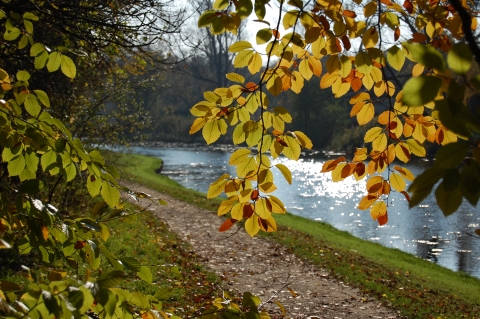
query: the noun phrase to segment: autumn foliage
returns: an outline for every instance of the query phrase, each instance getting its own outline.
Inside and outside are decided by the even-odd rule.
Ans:
[[[205,93],[205,99],[192,107],[191,112],[196,118],[191,129],[191,134],[201,130],[207,144],[213,143],[232,126],[234,145],[246,144],[231,155],[229,164],[237,167],[237,176],[223,175],[209,187],[208,197],[215,197],[224,192],[228,197],[220,206],[218,214],[232,216],[219,228],[223,232],[241,221],[251,236],[261,230],[272,231],[276,229],[273,213],[285,213],[283,202],[271,194],[276,188],[271,170],[278,169],[290,184],[292,176],[288,168],[281,164],[272,165],[271,160],[281,155],[293,160],[298,160],[302,149],[311,149],[313,145],[303,132],[286,130],[285,124],[294,121],[284,107],[271,104],[268,93],[273,97],[289,90],[299,94],[305,83],[315,76],[320,78],[320,90],[330,90],[335,97],[350,96],[350,117],[355,117],[359,125],[370,125],[364,137],[364,146],[358,147],[352,160],[342,157],[328,161],[323,166],[322,173],[329,173],[336,183],[348,178],[366,179],[366,194],[358,203],[358,209],[370,210],[371,217],[383,226],[388,220],[389,195],[393,192],[403,193],[411,207],[419,204],[434,188],[438,205],[445,215],[456,212],[464,197],[471,205],[476,205],[480,196],[480,154],[478,138],[480,127],[478,115],[467,106],[469,98],[480,89],[480,78],[473,70],[478,70],[478,47],[474,41],[465,42],[477,31],[476,6],[471,1],[407,0],[399,3],[389,0],[369,1],[355,0],[347,2],[336,0],[320,0],[316,1],[218,0],[199,18],[198,27],[209,27],[212,33],[235,32],[242,20],[251,16],[255,23],[263,23],[266,27],[256,33],[256,48],[249,41],[238,41],[230,46],[229,52],[235,54],[234,67],[247,69],[258,80],[246,83],[245,78],[236,72],[225,75],[234,84]],[[441,146],[435,157],[435,165],[416,178],[404,165],[414,157],[427,156],[427,143]],[[272,21],[266,20],[266,11],[273,7],[275,12]],[[395,76],[399,73],[408,77],[407,82],[401,82]]]

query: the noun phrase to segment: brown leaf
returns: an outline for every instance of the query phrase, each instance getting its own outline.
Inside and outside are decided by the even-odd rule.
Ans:
[[[385,225],[388,221],[388,215],[387,213],[383,214],[385,215],[379,216],[377,220],[380,226]]]
[[[224,232],[230,229],[237,221],[236,219],[230,218],[231,219],[227,219],[219,228],[219,231],[222,232]]]

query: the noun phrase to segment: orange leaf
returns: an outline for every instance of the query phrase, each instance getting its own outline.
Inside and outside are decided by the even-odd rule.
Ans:
[[[277,31],[279,30],[273,29],[272,32],[273,36],[277,39],[279,39],[280,35],[281,34]]]
[[[85,247],[86,246],[86,242],[84,241],[77,241],[74,246],[75,249],[79,250]]]
[[[337,38],[335,38],[335,43],[338,50],[338,52],[342,52],[342,47],[340,43],[340,40]]]
[[[380,176],[373,176],[367,181],[366,188],[369,193],[375,193],[382,188],[382,184],[384,180],[384,178]]]
[[[355,12],[350,10],[344,10],[342,14],[343,16],[352,18],[356,18],[356,16],[357,16]]]
[[[396,26],[394,33],[394,41],[397,41],[399,39],[400,35],[400,29],[397,27]]]
[[[247,205],[246,204],[243,208],[243,218],[247,219],[251,217],[252,216],[254,212],[253,208],[251,204]]]
[[[350,84],[351,84],[351,87],[354,92],[357,92],[362,86],[362,80],[360,78],[356,77],[355,77]]]
[[[427,41],[427,39],[426,35],[417,32],[412,34],[412,39],[409,41],[414,42],[420,43],[426,41]]]
[[[344,34],[341,39],[345,50],[347,51],[350,50],[351,46],[350,40],[349,39],[347,35],[345,34]]]
[[[361,101],[363,102],[356,103],[352,108],[350,113],[350,117],[352,117],[358,114],[363,107],[366,103],[365,101]]]
[[[323,26],[325,30],[330,30],[330,25],[328,21],[325,16],[323,16],[323,15],[319,17],[319,20],[322,25]]]
[[[338,163],[345,161],[346,161],[346,158],[343,156],[339,158],[334,160],[330,160],[324,163],[321,172],[323,173],[327,172],[332,171],[334,170]]]
[[[342,170],[341,175],[342,178],[345,178],[353,174],[357,165],[356,163],[350,163],[346,165],[345,165]]]
[[[403,6],[407,11],[410,14],[412,14],[414,9],[412,2],[409,0],[405,0]]]
[[[380,226],[385,225],[388,221],[388,213],[383,214],[385,215],[379,216],[377,220]]]
[[[380,194],[382,194],[386,195],[390,194],[390,189],[391,191],[390,184],[387,182],[389,181],[384,180],[382,184],[382,189],[380,190]]]
[[[46,226],[42,226],[42,233],[44,240],[47,240],[48,238],[49,232]]]
[[[219,227],[219,231],[221,232],[224,232],[230,229],[237,221],[236,219],[231,218],[227,220]]]
[[[251,200],[256,201],[258,200],[259,196],[259,191],[257,190],[253,190],[251,194]]]
[[[408,202],[410,202],[410,198],[409,194],[405,191],[401,191],[403,192],[399,192],[403,194]]]
[[[247,83],[246,83],[244,87],[242,89],[243,92],[252,92],[258,89],[258,85],[253,82],[249,82]]]

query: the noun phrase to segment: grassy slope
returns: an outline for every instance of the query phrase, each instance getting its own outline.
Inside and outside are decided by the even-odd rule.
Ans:
[[[443,318],[480,317],[480,280],[465,274],[454,272],[396,249],[386,248],[378,244],[359,239],[345,232],[337,230],[327,224],[313,221],[288,214],[276,216],[280,226],[279,232],[265,236],[290,248],[292,252],[328,270],[332,276],[340,279],[392,305],[410,318]],[[219,200],[207,200],[204,194],[182,188],[179,184],[152,172],[162,164],[160,159],[136,155],[124,155],[119,162],[122,174],[126,178],[143,184],[206,209],[216,210]]]

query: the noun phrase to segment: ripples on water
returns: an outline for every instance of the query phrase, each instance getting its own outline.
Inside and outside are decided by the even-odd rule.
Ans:
[[[462,204],[458,212],[445,218],[436,206],[434,196],[429,196],[420,206],[408,210],[408,204],[402,194],[392,193],[389,199],[389,221],[387,225],[380,226],[370,218],[369,210],[361,211],[356,208],[360,199],[365,195],[365,180],[357,182],[351,177],[335,184],[329,174],[320,173],[323,163],[329,158],[316,156],[294,162],[283,157],[273,160],[272,164],[282,163],[288,166],[292,173],[293,179],[292,185],[287,184],[278,170],[272,169],[278,189],[273,195],[281,198],[289,212],[309,219],[326,222],[339,229],[347,231],[358,237],[379,243],[388,247],[397,248],[454,270],[460,270],[480,277],[479,259],[480,255],[479,239],[474,233],[475,229],[480,228],[480,220],[475,208],[466,203]],[[134,147],[133,152],[158,157],[164,159],[164,167],[162,172],[186,187],[206,192],[210,184],[226,171],[235,177],[235,169],[227,165],[233,148],[226,150],[222,148],[212,149],[197,147],[154,148],[150,147]],[[420,162],[407,167],[417,176],[427,164]]]

